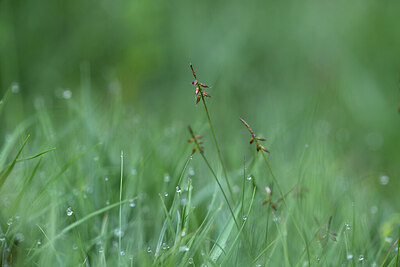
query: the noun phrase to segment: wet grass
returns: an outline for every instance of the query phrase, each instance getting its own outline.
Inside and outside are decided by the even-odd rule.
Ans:
[[[299,115],[300,124],[296,125],[282,115],[283,127],[273,127],[265,123],[265,115],[253,119],[246,117],[255,129],[264,129],[265,135],[256,136],[248,124],[238,118],[222,129],[225,114],[212,112],[221,98],[207,106],[201,87],[195,83],[208,119],[194,115],[204,110],[189,110],[194,120],[172,122],[167,126],[155,116],[145,113],[132,113],[118,92],[106,100],[107,108],[92,96],[90,86],[83,87],[82,93],[61,101],[63,112],[55,117],[45,101],[36,100],[34,110],[14,127],[3,126],[7,135],[1,145],[0,172],[0,238],[1,263],[19,266],[210,266],[379,266],[397,266],[399,259],[398,241],[400,217],[397,212],[398,204],[385,195],[396,173],[383,174],[381,169],[372,166],[363,171],[355,165],[361,154],[351,157],[338,151],[337,147],[351,146],[351,143],[341,144],[330,137],[323,121],[318,120],[315,112],[302,120],[304,113]],[[7,93],[1,103],[0,114],[6,122],[13,119],[12,106],[9,102],[19,94]],[[250,131],[253,145],[249,145],[242,121]],[[387,162],[386,169],[397,169],[395,160]],[[193,130],[187,131],[187,124],[193,125]],[[172,96],[167,102],[175,104]],[[201,140],[196,134],[205,135]]]

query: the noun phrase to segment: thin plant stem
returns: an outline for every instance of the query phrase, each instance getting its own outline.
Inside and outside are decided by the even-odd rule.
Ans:
[[[118,265],[121,266],[121,247],[122,229],[122,203],[121,205],[122,199],[122,191],[123,177],[123,173],[124,155],[122,150],[121,153],[121,167],[120,188],[120,192],[119,199],[120,203],[119,208],[119,244],[118,261]]]
[[[210,128],[213,138],[219,159],[220,162],[223,170],[225,181],[226,181],[230,196],[233,202],[235,204],[231,187],[227,174],[225,166],[223,162],[220,150],[216,137],[211,120],[204,96],[201,92],[202,103],[203,102],[205,110],[208,120]]]
[[[285,196],[280,186],[276,177],[268,160],[265,155],[264,151],[262,150],[261,149],[261,153],[265,162],[266,163],[276,185],[281,195],[282,199],[282,200],[284,203],[289,212],[289,215],[298,233],[306,247],[307,249],[308,247],[308,245],[301,231],[288,207]]]
[[[206,164],[210,170],[218,185],[219,186],[222,193],[226,201],[231,214],[237,228],[240,229],[239,224],[238,224],[235,216],[231,206],[223,188],[215,173],[207,159],[203,153],[200,153],[202,156]]]

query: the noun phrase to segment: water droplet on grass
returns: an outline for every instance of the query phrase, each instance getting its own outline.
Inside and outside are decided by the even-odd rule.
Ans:
[[[114,235],[117,237],[121,237],[125,234],[124,233],[120,228],[116,228],[115,230],[114,228]]]
[[[387,236],[385,238],[385,242],[387,243],[391,243],[393,239],[391,237]]]
[[[131,207],[135,207],[136,206],[134,200],[130,200],[129,203],[130,208]]]
[[[10,226],[13,224],[13,218],[9,218],[7,221],[7,225]]]
[[[381,175],[379,179],[381,185],[387,185],[389,182],[389,177],[386,175]]]
[[[107,175],[104,179],[106,182],[109,181],[109,177]]]
[[[346,230],[351,230],[350,224],[346,223],[345,222],[345,226]]]
[[[364,261],[364,255],[361,254],[359,257],[359,261],[361,262]]]
[[[162,249],[165,250],[167,249],[167,247],[166,243],[162,243]]]
[[[164,196],[167,197],[168,195],[167,191],[166,193],[165,191]]]
[[[20,87],[18,83],[17,82],[13,82],[11,86],[11,89],[12,93],[16,94],[19,93],[20,89]]]
[[[190,166],[188,172],[190,176],[194,176],[195,174],[195,172],[193,168],[191,167]]]
[[[41,240],[38,240],[37,242],[37,246],[40,246],[42,244]]]
[[[247,219],[247,215],[243,215],[242,218],[245,222]]]
[[[152,253],[152,251],[151,247],[148,247],[147,250],[148,253]]]
[[[72,249],[75,250],[79,249],[77,248],[79,247],[75,244],[74,243]]]
[[[176,192],[179,193],[181,193],[181,189],[179,185],[176,187]]]
[[[250,173],[247,177],[247,180],[250,181],[254,178],[253,177]]]
[[[123,251],[120,251],[120,255],[123,256],[125,256],[125,251],[121,250]]]
[[[168,173],[164,174],[164,182],[168,183],[169,181],[170,183],[170,177]]]
[[[137,170],[134,168],[132,168],[131,171],[131,175],[136,175],[137,174]]]
[[[191,265],[194,263],[193,258],[189,258],[188,260],[188,264]]]
[[[189,247],[185,246],[181,246],[180,248],[179,246],[179,251],[181,252],[185,252],[189,251]]]
[[[66,211],[67,215],[67,216],[71,216],[73,213],[72,207],[68,207]]]
[[[64,99],[70,99],[72,96],[72,92],[69,90],[64,90],[62,95]]]
[[[349,253],[348,255],[347,253],[347,259],[349,260],[353,259],[353,255]]]
[[[106,203],[106,205],[109,205],[110,203],[111,202],[107,200]]]

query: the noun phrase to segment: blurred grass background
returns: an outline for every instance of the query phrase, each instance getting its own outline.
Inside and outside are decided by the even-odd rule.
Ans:
[[[212,86],[208,103],[226,164],[236,185],[241,186],[240,174],[244,156],[250,159],[255,151],[247,145],[248,134],[237,118],[243,117],[264,137],[271,152],[271,161],[287,192],[298,180],[304,180],[311,196],[304,212],[310,216],[307,220],[313,221],[312,214],[328,218],[338,210],[348,210],[352,214],[351,202],[355,202],[369,229],[363,237],[379,248],[376,238],[382,238],[378,232],[391,219],[396,226],[400,221],[393,218],[400,208],[398,197],[400,162],[399,114],[397,110],[399,102],[400,39],[398,15],[400,4],[396,2],[322,2],[224,1],[52,1],[48,0],[28,1],[0,0],[0,96],[11,92],[1,114],[0,128],[1,164],[9,162],[27,134],[31,134],[25,156],[53,147],[57,147],[38,183],[35,188],[39,188],[52,174],[51,169],[58,169],[85,149],[100,142],[104,143],[84,161],[63,175],[65,182],[56,183],[53,189],[62,191],[63,211],[67,208],[73,189],[78,189],[80,201],[88,185],[93,185],[93,207],[82,206],[85,211],[102,207],[106,201],[118,201],[119,150],[126,151],[128,173],[133,177],[138,173],[148,180],[140,185],[133,183],[127,198],[146,192],[147,209],[160,211],[157,219],[162,221],[162,211],[157,192],[173,192],[176,185],[162,182],[166,172],[175,179],[191,148],[186,142],[188,135],[186,126],[191,123],[199,133],[206,135],[206,149],[211,159],[216,158],[202,106],[194,106],[194,92],[189,62],[193,63],[200,80]],[[216,186],[211,179],[193,179],[194,187],[201,191],[198,196],[198,221],[204,215],[210,187]],[[137,249],[155,238],[151,233],[159,231],[159,224],[146,224],[155,219],[148,215],[136,228],[144,229]],[[3,206],[15,195],[14,189],[22,180],[15,179],[3,188]],[[253,171],[260,189],[270,182],[261,167]],[[99,177],[114,176],[113,186],[94,186]],[[192,162],[197,175],[210,175],[201,162]],[[342,225],[347,213],[338,211],[336,223]],[[20,168],[20,174],[29,175],[33,164]],[[390,177],[387,185],[381,184],[381,177]],[[60,224],[53,215],[55,229]],[[358,253],[363,252],[361,239]],[[215,160],[216,171],[222,171]],[[375,221],[369,216],[380,216]]]

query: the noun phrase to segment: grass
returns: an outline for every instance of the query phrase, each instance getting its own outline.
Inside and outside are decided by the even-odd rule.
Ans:
[[[308,130],[316,125],[314,115],[299,126],[287,123],[288,130],[263,124],[264,119],[254,119],[254,125],[265,130],[266,146],[262,146],[248,124],[256,149],[248,144],[238,119],[226,128],[221,127],[226,114],[209,112],[202,86],[194,82],[207,116],[207,121],[199,120],[184,122],[170,134],[159,120],[152,123],[144,114],[133,114],[135,121],[117,93],[111,96],[105,108],[93,97],[89,82],[83,82],[82,94],[62,102],[65,113],[60,115],[65,123],[58,123],[44,102],[39,102],[33,113],[14,127],[3,126],[10,133],[1,147],[0,170],[0,261],[2,265],[28,266],[226,266],[398,266],[399,260],[398,240],[400,219],[396,209],[398,205],[385,198],[385,191],[377,189],[386,186],[381,175],[371,167],[369,177],[363,177],[353,165],[355,161],[338,152],[337,144],[324,133],[316,135]],[[7,93],[1,102],[0,115],[8,121],[13,119],[11,102],[19,95]],[[183,125],[190,123],[204,135],[204,145],[191,129],[189,134]],[[210,104],[216,107],[221,98]],[[174,105],[174,97],[166,101]],[[192,138],[190,145],[185,141]]]

